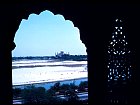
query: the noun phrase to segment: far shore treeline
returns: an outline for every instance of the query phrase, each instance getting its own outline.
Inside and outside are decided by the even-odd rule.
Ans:
[[[87,55],[64,55],[60,57],[58,56],[33,56],[19,57],[12,57],[12,61],[23,60],[66,60],[79,61],[87,61]]]

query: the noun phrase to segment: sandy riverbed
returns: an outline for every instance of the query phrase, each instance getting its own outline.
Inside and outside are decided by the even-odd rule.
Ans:
[[[88,76],[87,67],[87,61],[54,61],[53,62],[44,60],[31,60],[25,61],[25,60],[23,61],[18,61],[12,62],[13,69],[12,72],[12,79],[13,85],[19,85],[35,83],[48,82],[64,80],[70,79],[83,78]]]

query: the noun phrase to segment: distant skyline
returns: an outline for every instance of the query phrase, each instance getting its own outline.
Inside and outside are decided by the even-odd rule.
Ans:
[[[31,14],[26,21],[25,19],[22,20],[18,30],[17,30],[14,41],[16,43],[16,47],[12,52],[12,56],[14,57],[18,57],[23,56],[21,57],[28,56],[54,56],[56,52],[58,52],[63,51],[67,53],[68,52],[72,55],[87,55],[85,46],[80,39],[80,33],[78,28],[74,26],[73,22],[69,20],[65,20],[63,16],[58,14],[59,15],[55,15],[51,12],[46,10],[46,11],[41,12],[39,15],[35,14]]]

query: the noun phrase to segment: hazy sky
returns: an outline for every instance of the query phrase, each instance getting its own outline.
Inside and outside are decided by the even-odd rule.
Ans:
[[[79,29],[73,25],[72,21],[68,20],[65,20],[63,16],[61,15],[55,15],[51,12],[46,10],[47,11],[42,12],[38,15],[34,14],[31,14],[28,19],[28,20],[23,19],[16,34],[14,41],[16,44],[16,48],[13,50],[12,55],[13,57],[18,56],[51,56],[55,55],[55,52],[59,52],[61,51],[68,52],[71,54],[77,54],[75,55],[82,54],[86,55],[86,50],[85,45],[81,42],[80,37]]]

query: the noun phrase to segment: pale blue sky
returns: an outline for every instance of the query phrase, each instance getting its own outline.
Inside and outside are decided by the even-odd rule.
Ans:
[[[16,44],[16,48],[12,51],[12,55],[13,57],[26,56],[51,56],[55,55],[55,52],[61,52],[59,51],[69,52],[70,54],[79,55],[79,54],[86,55],[86,50],[85,46],[80,39],[80,33],[78,28],[76,27],[74,27],[73,22],[69,20],[65,20],[63,16],[61,15],[55,15],[51,12],[46,10],[47,11],[42,12],[38,15],[34,14],[31,14],[27,20],[23,19],[16,33],[14,41]]]

